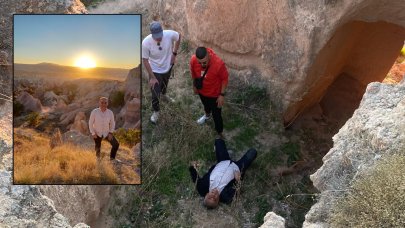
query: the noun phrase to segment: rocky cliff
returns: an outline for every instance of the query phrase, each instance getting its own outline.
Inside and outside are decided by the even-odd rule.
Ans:
[[[129,1],[121,0],[114,3],[109,2],[91,11],[96,13],[121,12],[143,13],[144,32],[147,34],[148,23],[153,19],[160,19],[167,28],[172,28],[182,33],[184,37],[192,46],[205,45],[213,48],[225,61],[227,65],[241,71],[240,77],[247,82],[266,85],[284,118],[284,123],[288,125],[307,109],[321,102],[330,87],[341,77],[348,77],[354,81],[353,86],[348,86],[347,90],[363,94],[367,84],[373,81],[382,81],[402,47],[405,35],[405,16],[401,12],[404,8],[403,2],[399,0],[392,1],[388,4],[379,0],[340,0],[308,1],[302,2],[293,0],[285,1],[268,0],[252,1],[243,0],[229,1],[201,0]],[[324,112],[330,111],[328,104],[323,104]],[[346,112],[353,112],[352,108]]]
[[[326,222],[329,217],[329,213],[337,198],[343,194],[355,180],[359,176],[371,169],[375,165],[377,161],[393,154],[403,154],[405,146],[405,124],[403,120],[405,116],[405,82],[401,84],[395,85],[376,83],[369,84],[359,107],[353,115],[333,138],[334,146],[323,159],[324,165],[315,173],[311,177],[315,187],[321,191],[320,197],[317,204],[315,204],[306,216],[304,227],[328,227]]]
[[[359,108],[334,138],[334,146],[324,159],[325,165],[311,177],[315,185],[322,192],[320,200],[307,215],[305,226],[324,226],[334,197],[356,176],[373,165],[378,158],[394,152],[398,148],[404,148],[404,125],[402,120],[404,116],[404,84],[397,86],[374,83],[365,88],[370,81],[381,81],[397,56],[405,37],[405,18],[403,0],[394,0],[389,2],[377,0],[359,0],[289,1],[263,0],[256,1],[238,0],[230,1],[198,0],[118,1],[105,3],[91,12],[101,13],[143,13],[144,31],[147,31],[147,24],[153,19],[162,20],[167,28],[173,28],[181,32],[192,47],[204,45],[214,48],[230,67],[240,71],[239,77],[246,82],[266,85],[287,125],[293,121],[298,115],[313,105],[320,103],[324,112],[331,112],[329,102],[323,98],[337,82],[348,85],[346,96],[353,92],[361,94],[367,90]],[[7,103],[2,103],[0,116],[1,126],[7,126],[1,130],[1,167],[2,179],[0,197],[7,202],[14,204],[3,204],[0,222],[9,226],[24,224],[50,226],[54,224],[65,225],[67,220],[58,214],[50,202],[33,186],[19,188],[11,185],[11,105]],[[82,13],[87,12],[78,0],[7,1],[1,0],[0,33],[5,34],[0,41],[1,82],[9,84],[1,92],[11,96],[12,31],[12,13]],[[86,216],[73,214],[72,222],[82,219]],[[28,212],[16,218],[16,214],[22,211]],[[59,193],[61,189],[55,188],[54,193]],[[54,196],[57,203],[59,196],[49,193]],[[344,99],[336,103],[345,103]],[[44,207],[35,207],[40,204]]]
[[[72,220],[59,213],[55,206],[54,201],[42,194],[37,186],[14,186],[12,183],[12,105],[11,100],[0,102],[0,123],[1,127],[0,134],[0,199],[2,203],[0,210],[0,227],[71,227],[71,224],[79,223],[74,227],[89,227],[81,222],[92,220],[84,219],[84,215],[76,215]],[[17,13],[86,13],[86,10],[81,2],[77,0],[56,0],[30,1],[26,0],[18,1],[12,1],[0,0],[1,9],[0,10],[0,32],[2,35],[0,42],[0,62],[1,72],[0,76],[1,87],[0,92],[6,96],[11,97],[12,59],[12,46],[13,42],[12,31],[12,24],[13,18],[12,14]],[[74,193],[70,193],[71,200],[83,205],[83,203],[77,195],[87,195],[82,193],[73,196]],[[54,194],[59,193],[63,193],[55,186],[46,186],[50,189],[54,188]],[[98,205],[88,199],[86,202],[90,207]],[[86,191],[91,195],[94,191],[83,188],[82,191]],[[94,210],[89,210],[92,216]],[[68,213],[66,210],[66,203],[64,213]]]

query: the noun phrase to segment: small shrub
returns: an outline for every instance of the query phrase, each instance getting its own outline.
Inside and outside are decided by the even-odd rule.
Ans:
[[[380,162],[370,173],[354,182],[347,195],[337,202],[330,219],[331,227],[405,227],[405,174],[405,157],[402,155],[394,155]]]
[[[28,122],[28,126],[33,127],[35,128],[39,126],[41,119],[41,117],[39,113],[37,112],[32,112],[27,116],[26,121]]]
[[[140,130],[134,129],[125,129],[121,128],[117,130],[114,135],[120,143],[121,143],[131,148],[141,141],[141,134]]]
[[[14,99],[13,106],[13,115],[15,116],[19,116],[23,113],[24,109],[24,106],[19,102],[15,100]]]
[[[125,102],[124,98],[125,96],[125,95],[124,91],[114,91],[116,92],[112,92],[110,96],[110,106],[113,107],[120,107],[124,106]]]
[[[180,48],[181,52],[189,52],[190,49],[188,48],[190,48],[189,43],[187,40],[183,40],[180,45]]]
[[[69,83],[63,86],[65,86],[65,93],[67,94],[68,102],[69,104],[73,102],[75,98],[77,93],[78,93],[78,85],[73,83]]]

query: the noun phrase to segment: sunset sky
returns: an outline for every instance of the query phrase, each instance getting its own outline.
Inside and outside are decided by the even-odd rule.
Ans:
[[[70,66],[75,66],[80,59],[83,61],[94,61],[97,67],[120,68],[130,69],[140,65],[140,49],[141,15],[14,15],[14,63],[27,63],[32,64],[44,62]]]

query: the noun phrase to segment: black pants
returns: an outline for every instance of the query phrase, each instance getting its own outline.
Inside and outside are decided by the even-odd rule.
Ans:
[[[159,111],[160,109],[159,104],[160,94],[166,94],[167,90],[167,88],[170,76],[171,76],[171,67],[170,69],[167,73],[163,73],[163,74],[153,72],[155,76],[159,83],[154,85],[153,89],[151,89],[152,97],[152,107],[154,111]]]
[[[217,103],[217,98],[206,97],[200,94],[199,95],[201,100],[204,107],[204,110],[207,115],[212,114],[213,120],[214,118],[215,128],[218,134],[221,134],[223,131],[223,121],[221,113],[221,108],[218,108]]]
[[[119,144],[115,137],[113,136],[110,142],[108,139],[108,137],[104,138],[106,140],[110,143],[112,147],[111,150],[110,155],[110,159],[115,159],[116,154],[119,147]],[[103,139],[102,137],[96,136],[98,137],[94,139],[95,143],[95,149],[97,158],[100,158],[100,155],[101,143]]]
[[[234,163],[239,167],[239,169],[242,177],[251,164],[255,159],[257,155],[257,151],[254,149],[250,149],[242,156],[243,157]],[[217,161],[218,163],[225,160],[231,160],[231,159],[227,150],[224,140],[220,139],[216,139],[215,142],[215,149]]]

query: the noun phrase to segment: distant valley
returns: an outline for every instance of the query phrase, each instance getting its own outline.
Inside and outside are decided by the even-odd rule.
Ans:
[[[48,79],[67,80],[71,80],[81,78],[95,78],[117,80],[124,81],[127,75],[128,75],[129,69],[96,67],[94,68],[84,69],[70,66],[66,66],[50,63],[28,64],[14,63],[14,78],[32,78],[34,77]]]

